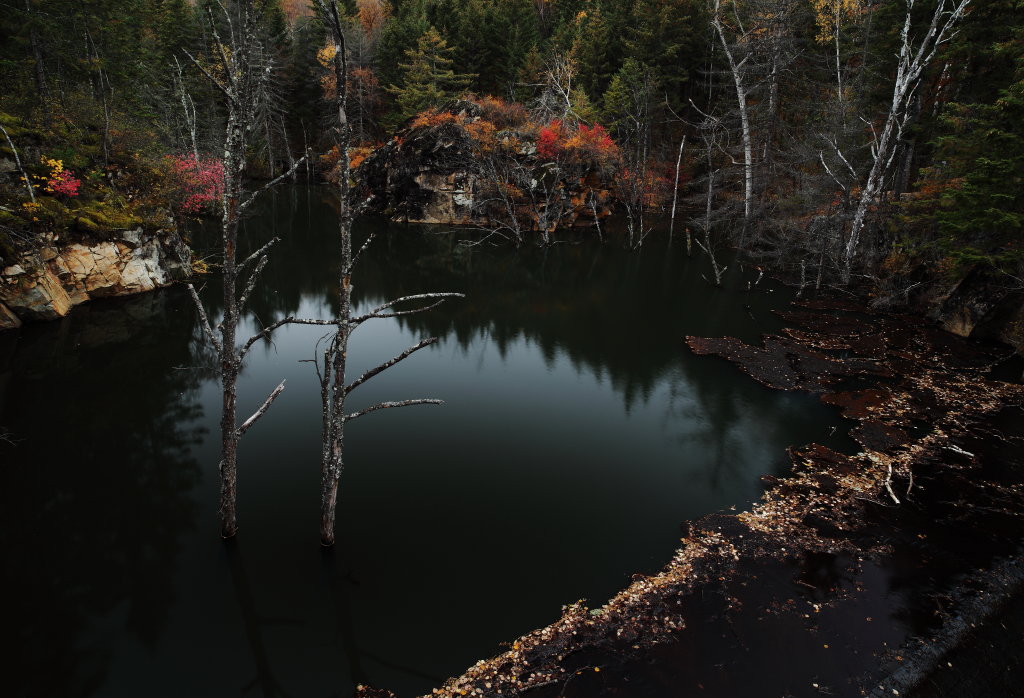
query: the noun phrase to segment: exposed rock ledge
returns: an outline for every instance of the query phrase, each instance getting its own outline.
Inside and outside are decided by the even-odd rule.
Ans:
[[[111,240],[89,244],[75,243],[60,246],[44,243],[0,271],[0,330],[17,328],[25,321],[41,321],[58,319],[68,314],[73,307],[91,299],[131,295],[155,289],[187,277],[191,272],[191,252],[176,232],[160,231],[149,233],[140,228],[120,232]]]

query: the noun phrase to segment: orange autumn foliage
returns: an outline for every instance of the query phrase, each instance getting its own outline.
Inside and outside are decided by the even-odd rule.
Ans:
[[[447,112],[440,112],[434,109],[430,109],[419,114],[415,117],[410,124],[410,128],[414,129],[435,127],[447,124],[456,124],[463,125],[464,120],[460,116]]]

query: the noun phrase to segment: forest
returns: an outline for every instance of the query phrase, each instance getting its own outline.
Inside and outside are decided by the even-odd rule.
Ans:
[[[633,223],[635,211],[679,211],[680,226],[709,252],[721,244],[742,250],[774,272],[820,286],[824,278],[863,282],[881,306],[933,300],[972,272],[984,274],[988,293],[1000,296],[1021,289],[1021,6],[1016,2],[809,0],[766,1],[652,0],[607,3],[594,0],[362,0],[342,3],[347,41],[347,83],[354,165],[411,119],[464,94],[488,103],[490,124],[500,134],[512,129],[553,157],[557,139],[595,150],[587,164],[615,182],[615,204]],[[147,210],[172,208],[183,216],[209,205],[226,114],[212,87],[195,65],[216,66],[219,56],[207,14],[223,24],[217,3],[167,1],[88,2],[30,1],[6,7],[0,62],[5,154],[20,146],[41,154],[23,163],[31,180],[45,185],[39,211],[10,180],[4,185],[4,250],[42,226],[77,220],[84,231],[101,226],[103,216],[145,218]],[[272,178],[310,148],[316,177],[332,167],[323,91],[335,89],[325,71],[327,41],[310,3],[259,1],[261,59],[272,75],[252,126],[246,177]],[[72,216],[64,210],[71,201],[86,215]],[[102,205],[85,203],[102,192]]]
[[[0,463],[0,542],[10,554],[0,579],[17,591],[17,695],[203,695],[312,695],[663,696],[688,687],[702,695],[917,695],[1003,695],[1023,673],[1019,653],[1024,444],[1024,0],[0,0]],[[983,637],[997,658],[963,656]]]

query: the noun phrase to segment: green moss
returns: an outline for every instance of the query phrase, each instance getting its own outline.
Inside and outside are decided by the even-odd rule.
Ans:
[[[95,236],[101,233],[101,227],[91,219],[83,217],[79,217],[75,219],[75,224],[74,226],[76,230],[87,235]]]
[[[76,229],[83,233],[96,237],[118,230],[124,230],[139,227],[143,223],[142,218],[129,208],[115,205],[105,201],[92,201],[83,203],[75,212],[78,217],[75,224]]]
[[[13,261],[15,257],[16,249],[13,241],[7,233],[0,231],[0,260],[6,264],[9,261]]]
[[[29,224],[27,220],[21,216],[6,210],[0,209],[0,225],[18,230],[28,230]]]

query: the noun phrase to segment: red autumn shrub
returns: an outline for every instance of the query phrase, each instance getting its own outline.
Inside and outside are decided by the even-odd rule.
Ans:
[[[204,208],[218,201],[223,191],[224,175],[222,162],[214,158],[197,159],[194,154],[169,156],[174,202],[175,209],[182,213],[197,213]]]

